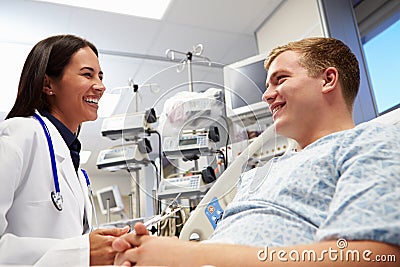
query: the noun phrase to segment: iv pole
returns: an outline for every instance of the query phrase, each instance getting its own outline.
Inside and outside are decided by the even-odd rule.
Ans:
[[[192,51],[190,51],[186,53],[179,51],[170,49],[166,50],[166,57],[172,61],[176,60],[175,59],[175,54],[185,55],[185,58],[180,61],[180,64],[177,69],[178,73],[182,71],[185,67],[186,62],[187,62],[188,68],[189,88],[189,92],[193,92],[193,86],[192,65],[192,61],[193,57],[199,58],[202,59],[208,63],[208,66],[211,66],[211,62],[209,58],[202,56],[203,50],[203,45],[201,44],[197,44],[197,45],[193,47]],[[194,160],[195,170],[198,170],[199,167],[198,162],[198,158],[196,158],[192,160]]]
[[[150,83],[139,85],[135,83],[134,82],[133,78],[130,77],[128,80],[128,85],[126,86],[112,88],[110,92],[112,94],[120,94],[120,98],[122,96],[122,92],[125,91],[132,91],[133,93],[133,98],[135,98],[135,108],[134,112],[137,113],[139,112],[139,96],[140,98],[139,90],[145,87],[149,87],[151,92],[155,94],[159,93],[160,91],[160,86],[156,83]]]
[[[190,52],[189,51],[186,55],[186,57],[188,64],[188,70],[189,86],[189,91],[192,92],[193,92],[193,83],[192,70],[192,66],[191,61],[192,63],[192,58],[193,54]]]
[[[129,78],[129,86],[133,89],[135,100],[135,111],[137,114],[139,109],[138,107],[139,103],[138,99],[139,97],[138,93],[139,95],[138,89],[139,91],[139,85],[134,83],[133,79],[131,78]]]
[[[197,44],[199,45],[194,46],[192,50],[186,53],[179,51],[170,49],[166,50],[166,57],[174,62],[175,58],[175,54],[185,55],[185,58],[181,60],[177,70],[179,72],[183,71],[184,68],[187,61],[188,68],[189,88],[189,92],[193,92],[193,87],[192,66],[192,61],[193,57],[201,58],[207,62],[210,67],[211,65],[211,60],[204,56],[202,56],[203,49],[203,45],[201,44]]]

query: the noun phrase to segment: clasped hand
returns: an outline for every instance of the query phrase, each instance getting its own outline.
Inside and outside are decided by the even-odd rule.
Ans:
[[[111,247],[117,252],[114,262],[115,265],[130,266],[138,265],[143,266],[149,265],[158,266],[176,266],[178,259],[173,255],[177,252],[182,253],[183,249],[185,248],[184,243],[175,237],[164,237],[150,236],[148,231],[143,223],[137,223],[134,227],[135,233],[126,234],[114,240]]]

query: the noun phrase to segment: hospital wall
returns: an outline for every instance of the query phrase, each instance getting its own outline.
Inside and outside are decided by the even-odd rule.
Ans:
[[[257,41],[258,49],[260,54],[268,53],[272,49],[277,46],[282,45],[291,41],[313,36],[322,36],[324,35],[317,1],[313,0],[287,0],[282,3],[275,11],[272,15],[268,17],[255,33]]]

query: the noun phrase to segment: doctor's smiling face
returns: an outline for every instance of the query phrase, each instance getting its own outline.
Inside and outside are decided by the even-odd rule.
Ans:
[[[91,48],[87,46],[80,49],[73,54],[69,62],[62,71],[61,77],[52,77],[46,74],[45,78],[43,91],[47,96],[50,113],[62,122],[74,133],[75,133],[80,123],[97,119],[98,102],[104,92],[105,88],[102,81],[103,75],[99,63],[98,58]]]

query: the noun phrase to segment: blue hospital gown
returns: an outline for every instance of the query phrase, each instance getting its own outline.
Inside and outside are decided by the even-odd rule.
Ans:
[[[326,240],[337,240],[342,237],[348,240],[375,240],[400,245],[400,127],[369,122],[359,125],[353,129],[334,133],[324,137],[309,145],[300,152],[290,151],[279,157],[274,158],[263,166],[251,170],[240,177],[237,196],[226,208],[223,219],[207,242],[218,242],[257,246],[285,246],[311,243]]]

